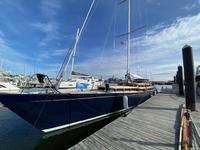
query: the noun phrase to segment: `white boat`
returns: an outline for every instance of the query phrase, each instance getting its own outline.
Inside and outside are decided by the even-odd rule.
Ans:
[[[72,72],[71,79],[70,79],[66,81],[62,81],[60,84],[59,90],[67,89],[74,90],[97,90],[100,85],[102,85],[103,81],[102,80],[89,75],[73,71]]]
[[[17,87],[8,82],[6,82],[2,81],[1,83],[0,81],[0,93],[19,93],[20,89]]]

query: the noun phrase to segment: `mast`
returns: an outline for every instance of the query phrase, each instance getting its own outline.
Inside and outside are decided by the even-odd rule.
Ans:
[[[77,31],[75,44],[73,50],[72,64],[71,73],[71,75],[74,69],[74,64],[75,58],[77,47],[79,36],[79,29],[78,27]]]
[[[67,67],[69,63],[70,62],[72,57],[75,56],[76,48],[81,36],[83,31],[85,27],[87,22],[88,22],[88,19],[92,11],[94,5],[96,1],[97,0],[93,0],[87,13],[86,17],[80,30],[79,32],[79,28],[76,36],[75,42],[72,49],[71,47],[68,52],[60,69],[56,78],[55,89],[58,89],[63,78],[64,77],[65,69],[67,69]],[[71,63],[74,64],[74,62]]]
[[[128,40],[127,51],[127,83],[130,77],[130,57],[131,45],[130,41],[131,43],[130,39],[131,41],[131,0],[128,0],[128,37],[127,42]]]

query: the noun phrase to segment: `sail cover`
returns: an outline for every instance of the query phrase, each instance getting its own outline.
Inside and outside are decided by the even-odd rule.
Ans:
[[[77,72],[73,71],[72,72],[71,74],[74,76],[78,76],[87,77],[91,77],[89,75]]]
[[[130,76],[134,79],[144,79],[144,78],[138,75],[131,73],[130,72]]]

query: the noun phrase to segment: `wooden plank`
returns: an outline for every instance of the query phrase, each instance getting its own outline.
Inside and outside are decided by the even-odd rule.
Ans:
[[[183,103],[184,99],[175,95],[164,94],[160,94],[153,97],[133,110],[127,117],[123,118],[123,117],[116,120],[106,126],[94,134],[90,136],[71,148],[71,150],[86,149],[94,149],[92,150],[101,149],[116,149],[120,150],[137,149],[142,149],[146,150],[151,149],[151,150],[164,149],[175,149],[178,145],[178,140],[179,118],[179,105]]]
[[[195,125],[196,126],[199,133],[200,133],[200,97],[197,97],[196,110],[197,111],[192,111],[191,114],[191,116]]]

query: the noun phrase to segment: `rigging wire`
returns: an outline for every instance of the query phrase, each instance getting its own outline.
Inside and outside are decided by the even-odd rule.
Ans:
[[[116,7],[117,9],[117,4],[115,4],[114,11],[114,21],[113,25],[114,23],[113,28],[113,38],[116,34],[116,24],[117,18],[117,14]],[[113,51],[117,50],[116,49],[116,40],[114,37],[113,44]]]
[[[116,5],[115,3],[113,10],[112,17],[110,23],[108,27],[108,29],[104,42],[102,49],[101,48],[100,60],[103,60],[103,56],[106,46],[108,42],[109,36],[110,36],[112,27],[114,23],[116,10]],[[101,62],[100,63],[101,65]]]
[[[95,0],[97,1],[94,3],[93,9],[92,9],[90,14],[89,15],[86,23],[84,28],[83,29],[82,33],[84,33],[87,28],[89,23],[94,15],[94,13],[95,13],[97,8],[99,4],[99,0]],[[77,57],[79,57],[79,53],[78,44],[77,47]],[[80,41],[82,38],[83,37],[80,37]],[[76,57],[76,56],[75,55],[75,57]]]
[[[99,4],[99,0],[96,0],[96,3],[93,5],[95,5],[93,9],[92,11],[91,9],[91,12],[88,17],[87,21],[84,28],[82,32],[84,33],[86,29],[88,26],[88,25],[92,18]]]

